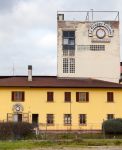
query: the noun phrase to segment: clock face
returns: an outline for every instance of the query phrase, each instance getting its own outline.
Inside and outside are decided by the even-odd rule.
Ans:
[[[99,29],[96,31],[96,35],[98,38],[103,39],[104,38],[106,34],[104,30],[100,28],[101,29]]]
[[[11,109],[15,112],[22,112],[24,109],[22,105],[20,104],[16,104],[12,106],[14,107]]]
[[[18,106],[20,105],[16,106],[16,111],[20,111],[20,106]]]

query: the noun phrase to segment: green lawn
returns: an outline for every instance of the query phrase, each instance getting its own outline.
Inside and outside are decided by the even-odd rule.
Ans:
[[[26,141],[1,141],[0,144],[0,150],[11,150],[28,148],[27,149],[46,147],[79,147],[96,146],[122,146],[122,139],[117,139],[119,140],[115,139],[86,139],[84,140],[67,141],[28,141],[30,140]]]

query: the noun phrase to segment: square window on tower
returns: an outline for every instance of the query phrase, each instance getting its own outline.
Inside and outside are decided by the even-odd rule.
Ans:
[[[75,50],[75,31],[63,31],[63,50]]]

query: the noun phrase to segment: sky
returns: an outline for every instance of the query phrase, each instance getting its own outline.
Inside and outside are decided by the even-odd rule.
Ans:
[[[27,75],[27,66],[32,64],[33,68],[33,75],[57,75],[57,27],[56,23],[57,15],[57,11],[74,10],[72,11],[79,10],[92,10],[90,9],[99,10],[116,10],[120,12],[120,27],[122,23],[122,0],[0,0],[0,75]],[[122,45],[122,38],[121,39],[121,47]],[[122,36],[122,29],[120,35]]]

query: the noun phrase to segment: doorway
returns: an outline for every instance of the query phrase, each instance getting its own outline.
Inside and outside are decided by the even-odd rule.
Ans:
[[[38,126],[38,121],[39,115],[37,114],[32,114],[32,124],[35,124],[33,125]]]
[[[13,114],[13,121],[16,122],[22,122],[22,114]]]

